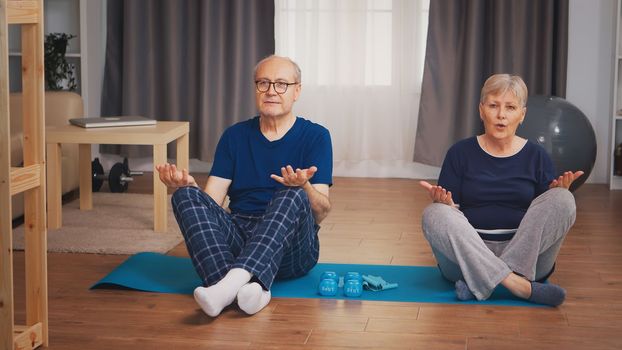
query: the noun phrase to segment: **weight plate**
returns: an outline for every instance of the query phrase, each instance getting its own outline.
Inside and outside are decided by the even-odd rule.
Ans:
[[[101,188],[103,184],[104,180],[103,181],[104,170],[99,160],[99,158],[95,158],[92,162],[92,191],[94,192],[98,192]]]
[[[128,187],[128,183],[124,181],[121,181],[121,177],[124,173],[124,165],[121,163],[116,163],[111,169],[108,178],[109,187],[111,192],[116,193],[121,193],[126,191]]]

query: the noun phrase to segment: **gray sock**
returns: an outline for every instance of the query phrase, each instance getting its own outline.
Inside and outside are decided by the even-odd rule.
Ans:
[[[531,282],[531,286],[532,290],[531,295],[528,300],[535,303],[543,304],[551,306],[557,306],[562,304],[565,300],[566,292],[564,289],[557,285],[548,283],[548,284],[541,283],[537,282]]]
[[[455,289],[456,295],[459,300],[465,301],[472,300],[476,299],[472,292],[469,289],[467,285],[464,281],[460,280],[458,280],[455,284]]]

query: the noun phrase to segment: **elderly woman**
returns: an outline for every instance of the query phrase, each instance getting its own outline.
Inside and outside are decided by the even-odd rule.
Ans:
[[[459,141],[448,150],[441,171],[437,187],[422,180],[421,185],[428,191],[433,203],[424,210],[422,223],[424,234],[431,246],[443,277],[455,282],[456,294],[460,300],[487,299],[499,283],[515,295],[532,302],[554,306],[562,304],[565,298],[565,290],[555,284],[543,283],[553,272],[556,258],[566,234],[574,223],[576,209],[573,195],[567,190],[573,181],[582,175],[584,171],[567,171],[556,179],[552,161],[543,148],[515,134],[526,113],[527,87],[520,77],[497,73],[486,80],[481,92],[479,111],[485,130],[484,134]]]

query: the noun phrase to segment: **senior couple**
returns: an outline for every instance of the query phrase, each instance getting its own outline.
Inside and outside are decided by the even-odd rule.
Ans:
[[[174,213],[193,264],[204,285],[195,288],[194,299],[207,315],[215,318],[226,307],[235,302],[246,314],[256,314],[270,302],[272,282],[276,279],[303,276],[317,264],[319,253],[318,226],[330,211],[329,188],[332,184],[332,150],[330,134],[327,129],[292,113],[292,106],[301,94],[301,71],[297,64],[286,57],[270,56],[260,61],[255,68],[256,105],[260,115],[229,127],[219,139],[208,181],[201,187],[187,169],[178,169],[172,164],[156,164],[160,180],[169,187],[176,189],[172,199]],[[479,109],[485,132],[457,143],[447,152],[437,186],[421,181],[433,202],[423,213],[423,232],[431,246],[443,276],[455,283],[457,297],[462,300],[487,299],[498,284],[504,285],[516,296],[538,303],[556,306],[564,301],[566,291],[557,285],[541,283],[553,272],[556,257],[565,236],[575,220],[575,200],[568,189],[573,181],[584,173],[568,171],[555,179],[552,161],[541,147],[514,134],[526,113],[527,88],[519,76],[500,74],[489,77],[482,90]],[[231,198],[227,210],[223,207],[227,194]]]

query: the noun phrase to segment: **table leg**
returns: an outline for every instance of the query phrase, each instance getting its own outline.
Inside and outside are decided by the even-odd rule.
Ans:
[[[155,144],[153,147],[153,152],[154,174],[153,178],[154,198],[154,231],[159,232],[165,232],[167,229],[167,202],[168,198],[167,193],[167,187],[161,182],[157,173],[155,170],[155,166],[159,164],[163,164],[167,162],[167,144]]]
[[[176,141],[176,157],[177,167],[180,169],[189,169],[189,137],[187,133],[179,137]]]
[[[56,143],[51,143],[46,145],[47,153],[46,171],[47,173],[47,211],[48,209],[47,221],[48,229],[59,229],[62,225],[62,180],[61,145]]]
[[[92,199],[92,181],[91,158],[91,144],[79,144],[79,176],[80,198],[80,210],[90,210],[93,208]]]

